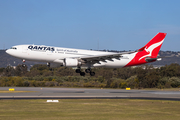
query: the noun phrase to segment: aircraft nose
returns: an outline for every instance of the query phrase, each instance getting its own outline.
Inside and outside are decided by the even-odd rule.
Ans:
[[[8,54],[8,48],[5,52]]]
[[[10,50],[8,48],[5,52],[8,54],[10,54]]]

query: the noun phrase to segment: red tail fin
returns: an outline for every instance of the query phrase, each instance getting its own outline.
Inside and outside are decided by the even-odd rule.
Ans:
[[[147,63],[145,59],[145,58],[149,57],[147,58],[156,58],[158,54],[163,42],[166,35],[166,33],[158,33],[155,37],[148,42],[145,46],[138,50],[138,51],[135,56],[126,66],[129,66],[142,64]]]
[[[158,54],[163,42],[166,35],[166,33],[159,33],[150,41],[142,48],[137,51],[144,51],[141,49],[147,50],[145,51],[152,53],[149,55],[152,55],[150,56],[154,58],[157,57]]]

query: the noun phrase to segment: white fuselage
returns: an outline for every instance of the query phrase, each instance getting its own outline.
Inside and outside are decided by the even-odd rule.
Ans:
[[[59,64],[63,64],[63,60],[67,58],[77,58],[82,56],[86,56],[103,55],[107,55],[113,53],[111,52],[105,52],[89,50],[76,49],[68,48],[56,47],[37,45],[16,45],[18,46],[13,46],[12,48],[7,50],[6,52],[11,55],[17,58],[18,58],[31,61],[37,61],[53,63]],[[122,55],[120,59],[115,59],[103,61],[98,62],[100,63],[91,64],[90,66],[86,64],[83,65],[83,67],[107,67],[114,68],[123,67],[127,65],[134,57],[136,54],[136,52],[131,54],[126,54]]]
[[[86,73],[90,73],[91,77],[95,75],[95,73],[91,71],[91,67],[103,67],[116,68],[134,66],[156,61],[158,58],[158,54],[163,42],[166,35],[166,33],[162,33],[160,32],[155,36],[144,46],[136,51],[132,51],[119,53],[107,52],[95,51],[89,50],[75,49],[69,48],[55,47],[40,45],[20,45],[14,46],[10,49],[6,50],[7,53],[17,58],[23,59],[23,61],[28,60],[32,61],[36,61],[47,62],[49,67],[53,67],[52,63],[53,64],[55,64],[54,67],[64,66],[69,67],[77,67],[76,72],[76,73],[80,73],[81,76],[84,76],[86,74],[79,69],[82,67],[88,67],[85,71]]]

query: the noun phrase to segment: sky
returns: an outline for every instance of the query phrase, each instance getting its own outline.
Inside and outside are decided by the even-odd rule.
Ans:
[[[166,51],[180,51],[180,0],[0,0],[0,49],[7,49],[14,45],[27,44],[44,45],[60,47],[101,50],[136,50],[142,47],[159,32],[165,32],[167,35],[163,44],[161,50]]]

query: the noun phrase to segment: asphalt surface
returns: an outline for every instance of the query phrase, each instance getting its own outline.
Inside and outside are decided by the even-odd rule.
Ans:
[[[37,87],[13,87],[15,90],[16,91],[33,91],[31,92],[17,92],[1,93],[0,91],[0,99],[141,99],[160,100],[175,100],[180,101],[180,91],[168,91],[156,90],[158,91],[152,90],[132,90],[112,89],[98,89],[78,88],[57,88]],[[0,87],[0,90],[9,90],[10,87]]]

